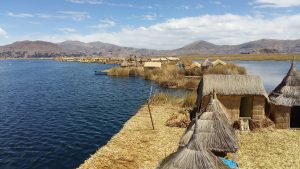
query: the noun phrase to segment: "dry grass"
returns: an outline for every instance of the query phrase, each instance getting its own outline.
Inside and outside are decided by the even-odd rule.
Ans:
[[[195,92],[189,92],[185,97],[183,101],[183,107],[190,108],[194,107],[196,103],[197,95],[197,93]]]
[[[235,64],[229,63],[227,64],[223,66],[224,65],[220,65],[213,67],[209,67],[207,71],[206,70],[205,74],[228,74],[226,75],[235,74],[243,74],[241,75],[247,74],[246,69],[243,67],[237,65]]]
[[[118,67],[114,67],[112,68],[108,71],[108,75],[113,76],[142,76],[144,75],[144,71],[142,67],[124,67],[126,68]]]
[[[264,129],[264,130],[252,132],[239,132],[240,150],[238,152],[238,156],[239,168],[244,169],[256,168],[263,169],[300,169],[300,130],[295,131],[291,130],[268,130]]]
[[[188,112],[182,111],[178,111],[180,112],[173,113],[170,118],[166,121],[166,126],[173,127],[186,128],[189,124],[191,122],[190,119]]]
[[[184,82],[183,80],[181,84],[180,82],[181,88],[183,88],[191,90],[196,90],[199,84],[200,80],[201,79],[192,78],[188,78],[190,79],[184,79]]]
[[[154,105],[168,104],[175,105],[179,103],[180,102],[180,98],[177,97],[166,93],[161,92],[159,93],[155,93],[151,98],[151,104]]]
[[[152,106],[151,107],[155,128],[155,130],[152,129],[147,107],[143,106],[136,115],[126,122],[122,130],[109,141],[106,146],[102,147],[83,164],[78,168],[83,169],[151,169],[156,167],[160,160],[161,160],[171,153],[176,151],[178,142],[180,137],[185,130],[182,128],[173,128],[165,126],[165,123],[170,116],[182,108],[171,104],[160,105]]]

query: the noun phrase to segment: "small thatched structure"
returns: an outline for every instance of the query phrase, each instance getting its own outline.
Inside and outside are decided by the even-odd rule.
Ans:
[[[207,60],[204,60],[202,64],[201,63],[202,67],[207,67],[212,65],[211,61],[209,59],[205,59]]]
[[[192,138],[188,145],[182,148],[178,149],[178,151],[170,155],[161,162],[157,168],[158,169],[229,169],[229,167],[224,164],[220,159],[207,149],[197,142],[197,138],[193,137]]]
[[[259,76],[241,75],[204,75],[198,86],[198,93],[197,104],[200,105],[202,112],[206,107],[209,101],[209,96],[214,90],[218,95],[219,101],[223,104],[226,109],[227,115],[232,122],[240,119],[240,117],[246,117],[254,119],[252,120],[262,121],[265,117],[265,106],[268,99],[268,96],[262,81]]]
[[[202,131],[209,128],[218,129],[220,131],[224,130],[220,124],[222,119],[217,115],[219,113],[206,112],[201,115],[202,119],[207,119],[211,122],[200,121],[202,122],[196,122],[193,126],[193,132],[189,141],[188,140],[188,144],[178,148],[177,152],[173,153],[163,160],[157,168],[160,169],[228,169],[229,167],[224,164],[221,160],[210,151],[208,142],[210,138],[209,137],[211,133],[207,134]],[[224,133],[217,132],[216,130],[216,135],[218,134],[221,139],[223,134]],[[219,139],[225,141],[227,140]],[[215,121],[220,121],[218,122]]]
[[[145,62],[144,65],[144,69],[146,70],[149,69],[147,70],[152,69],[161,69],[161,62]]]
[[[207,147],[212,151],[216,152],[229,153],[234,153],[237,151],[238,147],[237,139],[235,131],[226,115],[226,110],[216,97],[215,95],[213,99],[211,95],[210,101],[206,108],[197,121],[197,128],[195,131],[199,142]],[[180,146],[183,146],[187,144],[192,136],[195,125],[195,120],[193,120],[182,137],[179,143]]]
[[[220,65],[224,66],[228,63],[226,63],[223,61],[219,59],[218,59],[212,62],[212,64],[213,67]]]
[[[196,68],[201,68],[201,64],[198,62],[193,62],[190,67],[193,69]]]
[[[129,65],[128,61],[124,60],[121,64],[120,66],[123,67],[128,67]]]
[[[166,59],[170,62],[173,62],[171,61],[175,62],[173,61],[179,61],[181,60],[177,57],[167,57]]]
[[[300,128],[300,75],[297,71],[295,66],[293,62],[287,74],[283,79],[281,83],[275,88],[269,96],[270,102],[270,111],[271,119],[275,122],[275,126],[278,128],[286,128],[295,127]]]

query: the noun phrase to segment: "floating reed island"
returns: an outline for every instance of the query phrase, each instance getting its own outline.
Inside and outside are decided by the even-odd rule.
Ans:
[[[200,79],[203,75],[208,74],[246,74],[246,68],[236,65],[232,63],[226,63],[218,59],[212,62],[207,59],[201,63],[195,61],[190,63],[183,60],[178,59],[170,60],[166,58],[159,58],[157,59],[153,59],[149,61],[133,61],[125,60],[122,62],[120,67],[114,67],[108,71],[108,75],[113,76],[139,76],[144,78],[144,79],[153,81],[163,87],[170,88],[180,88],[194,90],[197,88]]]
[[[192,91],[188,98],[177,98],[163,94],[156,94],[151,100],[149,106],[145,105],[124,125],[123,129],[93,155],[79,168],[144,168],[173,169],[199,169],[240,168],[244,169],[255,168],[279,169],[283,168],[296,169],[300,168],[300,120],[299,116],[300,96],[300,76],[293,62],[289,71],[280,84],[268,95],[259,76],[235,74],[203,74],[198,81],[197,91]],[[149,112],[153,120],[154,128],[149,117]]]

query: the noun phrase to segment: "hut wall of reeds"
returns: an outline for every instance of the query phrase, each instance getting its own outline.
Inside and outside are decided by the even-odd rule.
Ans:
[[[266,102],[268,99],[267,93],[259,76],[239,75],[205,75],[200,82],[198,88],[198,93],[197,104],[200,104],[202,110],[206,107],[209,101],[209,93],[213,92],[213,89],[218,94],[218,98],[225,108],[231,121],[233,122],[237,120],[241,117],[248,117],[254,120],[262,121],[265,117],[265,112]]]
[[[283,79],[281,83],[275,88],[269,96],[270,100],[269,113],[271,118],[275,123],[276,128],[284,129],[291,128],[300,128],[300,76],[299,72],[297,72],[296,68],[293,62],[292,62],[291,66],[287,74]]]
[[[290,128],[290,115],[291,109],[290,107],[277,105],[272,104],[270,107],[271,114],[271,118],[274,122],[275,123],[275,127],[281,129],[285,129]]]
[[[265,103],[266,98],[263,96],[249,96],[245,95],[233,96],[227,96],[221,95],[219,96],[218,97],[219,101],[223,104],[226,109],[228,116],[232,123],[233,122],[239,120],[239,118],[243,116],[241,113],[241,106],[242,98],[246,97],[250,98],[248,97],[252,98],[252,105],[251,107],[252,111],[249,115],[250,118],[251,116],[251,119],[260,121],[264,119],[265,117],[265,111],[266,101]],[[206,107],[209,101],[209,96],[204,96],[202,99],[201,107],[203,108]]]

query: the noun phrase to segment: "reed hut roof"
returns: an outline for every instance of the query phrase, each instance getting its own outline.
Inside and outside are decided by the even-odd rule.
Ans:
[[[161,68],[161,62],[145,62],[144,67],[147,68]]]
[[[275,88],[269,96],[270,102],[276,105],[288,106],[289,107],[296,106],[300,106],[300,75],[295,66],[293,62],[287,74],[283,79],[281,83]]]
[[[261,79],[259,76],[247,75],[204,75],[198,86],[198,97],[201,98],[208,95],[214,91],[220,95],[253,95],[264,96],[268,100],[268,96]]]
[[[174,153],[173,153],[167,157],[161,162],[157,168],[158,169],[229,169],[229,167],[224,164],[220,159],[211,152],[201,145],[199,145],[195,139],[196,138],[192,138],[192,139],[188,145],[182,148],[178,149],[178,151]]]
[[[128,67],[129,65],[128,61],[124,60],[121,64],[120,66],[123,67]]]
[[[219,59],[218,59],[214,61],[213,60],[212,65],[215,66],[220,65],[224,65],[224,67],[227,63]]]
[[[181,60],[177,57],[167,57],[166,59],[170,61],[178,61]]]
[[[207,59],[201,64],[204,68],[205,67],[212,65],[211,61],[208,59]]]
[[[218,99],[217,99],[215,95],[212,99],[212,95],[209,103],[197,121],[197,127],[195,130],[195,119],[188,127],[186,131],[180,140],[179,145],[182,146],[188,144],[188,143],[194,133],[200,145],[201,143],[211,150],[219,152],[236,152],[238,148],[238,143],[235,131],[231,124],[231,121],[228,119],[226,111],[224,107]],[[196,131],[192,134],[191,134],[193,130]]]
[[[201,64],[198,62],[193,62],[190,67],[193,68],[201,68]]]

